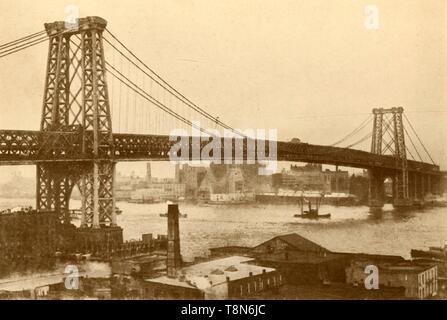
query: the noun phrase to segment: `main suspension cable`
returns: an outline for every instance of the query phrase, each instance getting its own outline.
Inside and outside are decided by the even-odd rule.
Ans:
[[[405,118],[407,122],[410,126],[411,129],[416,136],[418,140],[422,146],[424,150],[434,165],[435,165],[435,163],[433,159],[427,149],[422,141],[414,128],[409,120],[404,113],[404,118]]]
[[[23,42],[27,41],[33,38],[38,37],[46,33],[46,32],[47,31],[43,30],[32,34],[15,40],[4,44],[0,45],[0,50],[2,50],[9,47],[17,44]]]
[[[243,137],[246,136],[233,128],[219,120],[218,117],[214,117],[202,108],[197,105],[190,100],[182,94],[172,86],[152,69],[148,66],[140,59],[126,46],[113,34],[106,28],[106,32],[114,39],[134,58],[140,63],[150,72],[155,76],[150,76],[137,65],[137,67],[154,81],[181,101],[200,114],[205,117],[226,129],[230,130],[235,133]],[[105,37],[104,40],[116,50],[126,57],[131,63],[136,64],[132,61],[120,50],[109,41]],[[160,84],[161,81],[164,85]],[[153,79],[155,77],[158,79]],[[167,86],[168,88],[164,87]]]
[[[44,36],[37,37],[35,36],[25,41],[21,41],[24,43],[17,44],[18,43],[18,39],[15,44],[10,43],[11,45],[6,46],[5,44],[4,49],[5,50],[0,50],[0,58],[2,58],[21,51],[26,49],[37,45],[47,41],[51,38],[56,37],[63,33],[63,31],[60,32],[55,34],[50,36],[50,37],[46,35]],[[12,46],[14,45],[16,46],[11,48],[7,49],[5,48]]]
[[[107,71],[130,89],[151,103],[159,108],[182,122],[203,132],[209,135],[214,137],[215,135],[194,124],[194,123],[180,115],[159,101],[142,89],[140,87],[119,71],[116,68],[106,61],[106,65],[112,69],[107,68]],[[119,77],[113,72],[116,72],[121,77]],[[127,82],[122,79],[123,77]]]
[[[48,41],[48,37],[46,37],[37,41],[37,40],[27,43],[21,46],[16,47],[11,49],[0,52],[0,58],[2,58],[21,51],[26,49],[37,45],[44,42]]]
[[[368,124],[371,117],[371,114],[369,114],[369,116],[355,129],[348,134],[343,138],[339,140],[331,145],[329,146],[335,146],[345,141],[351,137],[356,134],[361,130]]]

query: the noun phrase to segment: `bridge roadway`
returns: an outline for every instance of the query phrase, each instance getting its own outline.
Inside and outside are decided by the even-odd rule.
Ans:
[[[40,162],[46,162],[63,161],[67,162],[80,161],[91,161],[93,152],[82,153],[81,145],[82,137],[79,132],[49,132],[14,130],[0,130],[0,165],[31,165]],[[394,157],[386,155],[378,155],[359,150],[303,143],[277,142],[277,161],[284,161],[321,163],[326,164],[367,169],[399,170],[399,165]],[[113,154],[101,155],[105,159],[114,158],[117,162],[128,161],[169,161],[169,152],[175,141],[169,141],[169,136],[153,135],[121,134],[113,134],[115,150]],[[427,163],[408,160],[408,171],[433,175],[440,175],[440,170],[439,166]],[[246,155],[246,140],[244,140],[244,160]],[[190,160],[194,160],[190,152]],[[202,147],[208,143],[202,142]],[[84,134],[92,134],[90,131]],[[268,155],[268,143],[266,149]]]

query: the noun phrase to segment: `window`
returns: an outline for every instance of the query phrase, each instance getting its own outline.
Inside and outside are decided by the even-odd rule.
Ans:
[[[257,284],[255,280],[254,282],[254,290],[256,293],[257,289]]]
[[[243,287],[241,284],[240,289],[240,294],[242,297],[243,293]]]
[[[261,277],[259,280],[259,287],[261,291],[263,288],[263,280]]]
[[[250,283],[247,283],[247,292],[250,293]]]

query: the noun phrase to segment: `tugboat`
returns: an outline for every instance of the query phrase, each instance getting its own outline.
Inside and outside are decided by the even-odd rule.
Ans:
[[[304,196],[304,194],[301,198],[300,203],[300,208],[301,214],[295,214],[294,217],[306,219],[319,219],[330,218],[332,214],[325,214],[319,215],[319,209],[324,196],[324,194],[320,194],[320,197],[315,198],[315,208],[312,208],[312,203],[311,199],[307,200]],[[308,210],[304,210],[304,205],[305,201],[308,205]]]

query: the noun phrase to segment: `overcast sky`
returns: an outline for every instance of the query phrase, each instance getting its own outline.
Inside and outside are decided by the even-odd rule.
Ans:
[[[0,44],[43,29],[43,23],[66,19],[65,6],[71,4],[79,6],[81,16],[98,15],[108,20],[108,27],[141,58],[189,98],[234,127],[245,128],[276,128],[280,139],[285,140],[294,137],[316,144],[330,144],[356,127],[374,107],[402,106],[436,161],[447,169],[447,157],[444,138],[447,134],[446,113],[447,88],[446,59],[447,2],[442,0],[374,0],[364,1],[342,0],[285,1],[275,0],[174,0],[152,1],[119,0],[95,1],[38,1],[0,0]],[[40,120],[47,49],[45,44],[0,60],[0,129],[38,129]],[[365,28],[365,7],[370,4],[376,5],[379,14],[378,29]],[[140,172],[145,166],[141,164],[134,168]],[[129,166],[121,165],[122,170],[132,170]],[[26,172],[34,175],[34,168],[29,168]],[[3,175],[9,169],[2,168]]]

